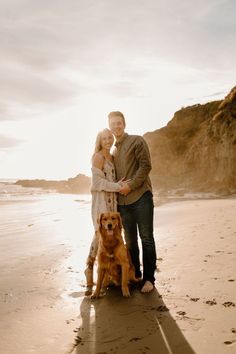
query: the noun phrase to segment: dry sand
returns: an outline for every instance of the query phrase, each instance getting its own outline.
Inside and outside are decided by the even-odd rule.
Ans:
[[[189,200],[163,204],[155,208],[155,234],[157,250],[157,258],[156,289],[150,294],[142,294],[136,289],[132,289],[132,296],[128,299],[122,298],[119,288],[111,288],[103,298],[93,301],[84,296],[85,282],[83,271],[89,245],[93,231],[90,216],[90,203],[74,201],[79,197],[59,195],[38,201],[0,202],[0,244],[1,254],[0,265],[1,269],[0,290],[0,354],[24,354],[28,353],[45,354],[134,354],[194,354],[213,354],[236,353],[236,199]]]

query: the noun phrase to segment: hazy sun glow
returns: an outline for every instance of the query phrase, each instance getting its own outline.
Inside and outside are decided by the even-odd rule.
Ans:
[[[66,3],[58,7],[55,1],[49,4],[43,1],[41,5],[25,3],[21,6],[15,0],[9,4],[4,2],[0,5],[4,39],[0,58],[1,90],[0,109],[0,178],[35,178],[62,179],[72,177],[80,173],[90,175],[90,160],[97,132],[107,126],[107,114],[112,110],[120,110],[125,114],[127,122],[127,133],[142,134],[165,126],[180,107],[223,98],[235,84],[234,80],[236,75],[234,60],[236,55],[234,17],[236,4],[231,1],[217,2],[210,0],[200,2],[198,15],[192,12],[193,1],[172,4],[171,9],[163,0],[151,1],[146,4],[131,1],[128,7],[126,2],[120,1],[119,10],[113,1],[99,3],[73,2],[73,7]]]

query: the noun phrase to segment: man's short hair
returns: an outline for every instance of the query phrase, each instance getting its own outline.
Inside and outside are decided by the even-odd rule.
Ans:
[[[110,119],[111,118],[115,116],[118,116],[122,118],[124,125],[126,124],[125,119],[125,118],[122,112],[118,111],[113,111],[109,113],[108,116],[109,121]]]

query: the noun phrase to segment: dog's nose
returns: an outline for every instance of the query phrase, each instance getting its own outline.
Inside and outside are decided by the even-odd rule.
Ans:
[[[110,223],[106,226],[108,226],[108,229],[112,229],[112,224]]]

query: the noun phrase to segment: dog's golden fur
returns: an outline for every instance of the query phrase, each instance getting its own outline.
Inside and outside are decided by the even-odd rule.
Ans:
[[[122,237],[122,224],[120,214],[117,212],[109,212],[101,214],[98,221],[99,225],[99,234],[98,261],[98,272],[96,289],[90,298],[98,298],[102,288],[106,288],[111,281],[116,285],[121,285],[122,293],[124,297],[130,297],[129,286],[128,287],[129,281],[138,281],[135,276],[134,266],[131,261],[131,258]]]

